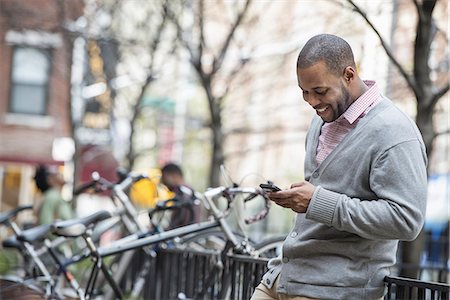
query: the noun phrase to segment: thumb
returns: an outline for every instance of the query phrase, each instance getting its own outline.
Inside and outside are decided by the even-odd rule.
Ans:
[[[291,189],[292,188],[300,187],[304,185],[304,182],[300,182],[298,183],[294,183],[291,185]]]

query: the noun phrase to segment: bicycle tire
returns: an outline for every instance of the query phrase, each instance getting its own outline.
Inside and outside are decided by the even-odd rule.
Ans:
[[[20,299],[27,300],[39,300],[50,299],[59,300],[59,298],[55,297],[50,298],[46,297],[44,292],[38,287],[31,284],[27,284],[20,279],[8,278],[0,278],[0,299],[13,299],[22,300]]]
[[[267,258],[271,258],[279,256],[282,252],[282,246],[286,237],[287,236],[281,235],[277,236],[275,236],[264,240],[258,243],[254,246],[255,250],[257,253],[258,257]]]

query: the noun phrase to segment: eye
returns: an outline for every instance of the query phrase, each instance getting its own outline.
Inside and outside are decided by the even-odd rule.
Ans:
[[[325,95],[327,93],[328,89],[324,89],[326,90],[315,90],[315,93],[319,95]]]
[[[309,93],[306,91],[302,91],[302,95],[304,100],[306,100],[308,96]]]

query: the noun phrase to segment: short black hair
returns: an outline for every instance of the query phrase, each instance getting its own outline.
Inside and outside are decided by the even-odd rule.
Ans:
[[[320,34],[309,39],[303,47],[298,56],[297,63],[297,67],[302,69],[307,68],[321,61],[325,62],[327,69],[337,76],[343,75],[344,69],[349,66],[356,67],[352,50],[349,44],[343,39],[337,36],[329,34]]]
[[[174,163],[168,163],[162,167],[161,172],[164,174],[176,174],[182,176],[183,176],[183,174],[182,170],[180,166]]]
[[[44,165],[40,165],[38,166],[37,166],[34,178],[37,188],[43,193],[49,189],[50,188],[50,184],[48,182],[48,178],[49,172],[48,168]]]

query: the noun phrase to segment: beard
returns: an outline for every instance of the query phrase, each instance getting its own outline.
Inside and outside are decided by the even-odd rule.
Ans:
[[[338,103],[337,108],[334,113],[334,119],[333,121],[340,117],[348,108],[353,102],[353,101],[351,98],[350,92],[348,90],[342,83],[340,83],[341,87],[341,91],[342,95],[341,97],[341,101],[337,102]]]

